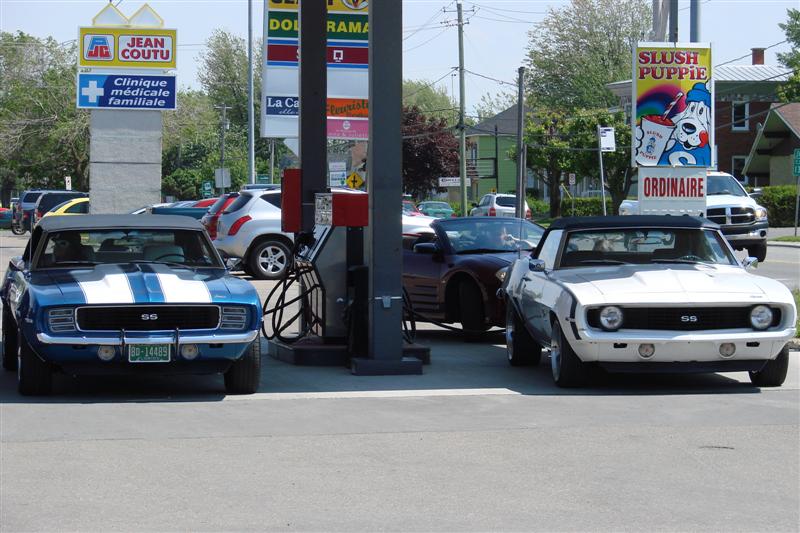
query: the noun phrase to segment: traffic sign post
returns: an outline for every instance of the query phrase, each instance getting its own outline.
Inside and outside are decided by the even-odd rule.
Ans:
[[[356,172],[352,172],[346,179],[346,183],[349,187],[354,189],[358,189],[362,187],[364,183],[364,181],[360,174]]]
[[[798,220],[800,213],[800,148],[796,148],[794,151],[793,172],[796,179],[796,201],[795,212],[794,235],[797,238]]]
[[[203,199],[204,198],[209,198],[213,197],[213,183],[210,181],[207,181],[203,182],[201,190]]]

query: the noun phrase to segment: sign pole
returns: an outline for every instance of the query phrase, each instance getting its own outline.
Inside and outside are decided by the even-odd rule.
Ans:
[[[794,236],[797,237],[798,223],[798,218],[800,214],[800,148],[796,148],[794,151],[794,156],[793,173],[796,178],[796,202],[795,209],[794,232]]]
[[[604,178],[602,141],[601,136],[601,128],[599,124],[597,127],[598,146],[598,150],[600,170],[601,193],[602,205],[602,211],[604,216],[608,215],[607,214],[606,206],[605,183]]]

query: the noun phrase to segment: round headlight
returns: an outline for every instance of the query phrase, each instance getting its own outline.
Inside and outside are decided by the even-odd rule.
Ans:
[[[771,309],[764,305],[758,305],[753,307],[750,313],[750,322],[754,329],[761,330],[767,329],[771,325],[773,318],[773,313]]]
[[[613,306],[608,306],[601,309],[599,317],[601,326],[605,329],[613,331],[619,329],[623,321],[623,312],[619,307]]]
[[[767,210],[763,207],[760,206],[755,209],[755,216],[756,220],[761,221],[766,220],[768,216],[768,214]]]

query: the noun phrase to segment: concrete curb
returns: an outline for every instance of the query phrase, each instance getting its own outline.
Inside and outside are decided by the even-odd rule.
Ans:
[[[787,242],[777,241],[767,241],[768,246],[788,247],[791,248],[800,248],[800,243]]]
[[[788,342],[789,350],[792,351],[800,351],[800,339],[798,338],[794,338],[796,339],[793,339]]]

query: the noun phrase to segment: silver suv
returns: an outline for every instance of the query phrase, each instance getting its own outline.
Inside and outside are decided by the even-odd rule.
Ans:
[[[225,210],[217,221],[217,237],[213,242],[216,248],[226,255],[242,259],[244,271],[255,278],[273,280],[281,277],[292,260],[293,234],[281,232],[281,189],[264,190],[254,189],[241,191],[239,195]]]
[[[473,209],[469,212],[470,216],[485,216],[514,217],[516,210],[516,196],[509,194],[501,194],[491,193],[483,196],[478,204],[473,204]],[[526,200],[526,211],[525,218],[531,218],[531,212]]]

